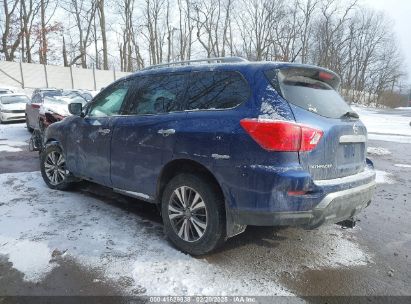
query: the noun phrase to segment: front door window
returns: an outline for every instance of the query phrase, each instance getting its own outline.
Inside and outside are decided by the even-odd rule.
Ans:
[[[99,97],[91,106],[89,113],[89,117],[104,117],[109,116],[116,115],[120,114],[122,107],[123,102],[126,95],[128,91],[128,86],[124,82],[114,87],[106,93]]]

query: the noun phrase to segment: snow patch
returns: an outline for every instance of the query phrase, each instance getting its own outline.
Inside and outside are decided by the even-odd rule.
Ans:
[[[411,168],[411,165],[407,164],[394,164],[394,166],[398,167],[407,168]]]
[[[212,158],[217,159],[230,159],[230,156],[228,155],[212,154],[212,156],[211,154]]]
[[[325,267],[338,268],[342,266],[348,267],[349,266],[361,266],[366,265],[372,262],[372,257],[362,250],[357,243],[347,239],[342,230],[338,228],[330,226],[322,227],[323,231],[320,231],[324,236],[323,242],[329,242],[328,245],[316,242],[317,243],[305,243],[313,254],[317,254],[321,258],[313,259],[308,258],[308,268],[318,268]]]
[[[4,145],[0,144],[0,152],[18,152],[22,151],[22,149],[14,147],[11,147],[7,145]]]
[[[51,251],[46,244],[39,242],[35,242],[27,240],[17,240],[0,235],[0,254],[3,254],[7,255],[9,260],[14,266],[11,266],[24,274],[24,280],[28,281],[37,282],[42,280],[48,272],[52,270],[57,265],[54,263],[49,263],[51,256]]]
[[[290,245],[283,248],[277,248],[282,251],[280,257],[285,257],[286,263],[279,263],[275,271],[282,272],[290,272],[292,273],[306,270],[306,268],[313,269],[335,268],[364,266],[373,263],[373,256],[361,248],[356,239],[356,230],[361,228],[346,230],[336,225],[325,225],[313,230],[304,230],[297,228],[288,228],[277,233],[277,237],[283,237],[290,240]]]
[[[361,120],[365,125],[369,133],[380,134],[387,136],[384,140],[393,141],[391,135],[396,135],[411,136],[410,118],[392,110],[384,110],[385,111],[391,111],[390,115],[380,111],[354,106],[351,107],[359,114]],[[369,139],[377,139],[370,137],[374,134],[369,134]],[[409,138],[409,142],[411,142],[411,138]],[[377,140],[383,140],[382,138]]]
[[[262,99],[262,101],[260,111],[258,118],[260,120],[268,119],[269,120],[284,120],[286,116],[287,118],[288,113],[284,113],[284,110],[280,107],[275,104],[275,101],[277,97],[277,92],[273,89],[271,85],[268,85],[265,90],[266,93]]]
[[[39,172],[0,174],[0,188],[5,190],[0,197],[0,225],[1,249],[0,254],[8,256],[14,267],[24,273],[26,279],[36,281],[53,269],[54,265],[49,263],[52,248],[64,253],[64,259],[70,259],[88,269],[98,271],[107,279],[119,283],[124,276],[130,278],[130,284],[120,285],[126,295],[135,295],[136,289],[140,294],[151,295],[167,294],[180,295],[206,294],[211,295],[235,294],[240,295],[272,295],[276,293],[280,295],[290,295],[277,282],[265,279],[261,273],[254,272],[247,267],[226,267],[213,264],[205,260],[194,258],[175,249],[165,240],[162,225],[145,219],[134,213],[126,211],[115,204],[107,204],[89,195],[85,195],[78,192],[64,192],[52,190],[46,187]],[[27,252],[36,252],[29,260],[25,260]]]
[[[367,153],[370,155],[376,155],[378,156],[389,155],[392,153],[389,150],[382,147],[368,147],[367,149]]]
[[[19,124],[14,124],[0,125],[0,152],[19,152],[24,150],[21,148],[27,146],[31,135],[26,128],[25,123],[17,123]]]
[[[373,140],[387,141],[391,142],[404,143],[411,143],[411,136],[392,135],[384,134],[376,134],[368,133],[368,139]]]
[[[394,184],[395,182],[395,180],[393,178],[391,173],[388,173],[384,171],[379,170],[375,170],[376,174],[376,182],[380,184]]]
[[[208,295],[218,296],[235,295],[239,294],[244,295],[291,295],[290,293],[272,283],[258,284],[251,283],[250,277],[244,276],[240,273],[234,273],[218,266],[213,265],[204,260],[199,259],[195,259],[178,251],[171,250],[165,246],[156,248],[154,246],[148,250],[156,255],[146,254],[138,258],[134,265],[133,278],[138,284],[147,287],[147,294],[158,295],[162,296],[169,295]]]

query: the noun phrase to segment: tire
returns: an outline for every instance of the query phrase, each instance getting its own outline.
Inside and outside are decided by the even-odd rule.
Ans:
[[[205,178],[191,174],[179,174],[168,183],[164,191],[162,198],[161,207],[165,233],[171,242],[180,250],[195,256],[207,254],[217,248],[224,243],[225,237],[225,218],[224,201],[217,187]],[[183,200],[183,191],[186,194]]]
[[[59,190],[67,190],[74,184],[70,180],[70,176],[68,172],[65,167],[65,158],[63,153],[60,147],[56,145],[50,145],[41,152],[40,159],[40,164],[41,172],[43,179],[49,188]]]
[[[31,134],[33,132],[33,128],[30,127],[29,122],[27,115],[25,116],[26,118],[26,125],[27,129]]]

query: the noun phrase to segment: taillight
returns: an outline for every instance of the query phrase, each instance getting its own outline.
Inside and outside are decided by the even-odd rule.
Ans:
[[[289,191],[286,193],[290,196],[300,196],[305,195],[309,193],[309,191]]]
[[[293,152],[306,151],[310,151],[314,149],[320,140],[323,134],[322,130],[317,129],[304,125],[296,123],[284,121],[272,120],[242,119],[240,123],[247,133],[263,148],[270,151],[288,151]]]
[[[328,81],[333,79],[334,77],[335,76],[331,74],[326,72],[320,71],[319,74],[319,79],[322,80]]]

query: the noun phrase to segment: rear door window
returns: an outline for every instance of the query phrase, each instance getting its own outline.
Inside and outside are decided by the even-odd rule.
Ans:
[[[215,109],[226,109],[235,107],[247,100],[249,97],[249,87],[247,81],[238,72],[232,71],[207,71],[205,72],[192,72],[190,78],[190,82],[186,108],[188,110]]]
[[[339,94],[336,90],[340,81],[336,75],[315,69],[305,68],[290,68],[292,69],[266,71],[266,75],[272,84],[288,102],[311,112],[330,118],[339,118],[348,112],[353,111],[350,107]]]
[[[161,75],[157,75],[137,77],[132,80],[132,88],[128,96],[128,103],[126,113],[130,115],[158,114],[178,111],[182,110],[186,88],[186,80],[187,76],[184,74],[165,74]]]

